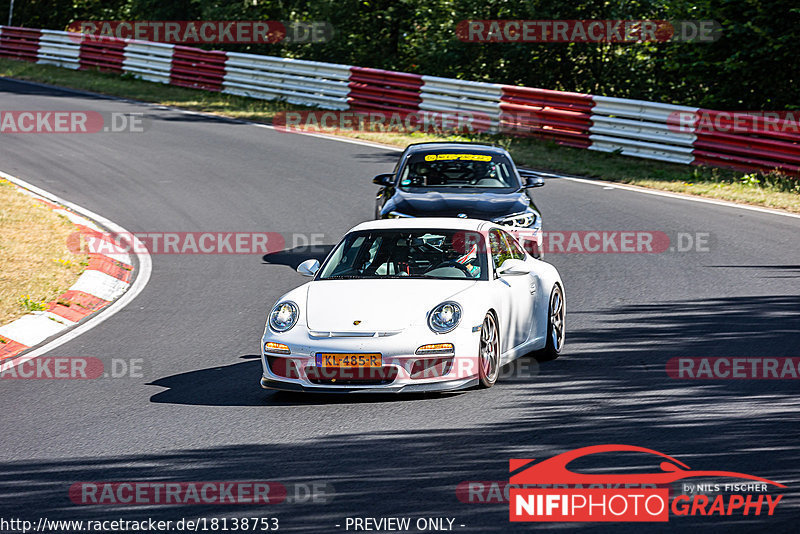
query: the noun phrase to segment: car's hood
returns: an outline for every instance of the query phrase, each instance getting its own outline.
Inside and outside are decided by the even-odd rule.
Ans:
[[[477,282],[473,280],[402,279],[322,280],[309,283],[306,305],[306,319],[309,330],[327,332],[384,332],[401,330],[413,324],[424,324],[430,310],[443,301],[452,299],[458,302],[457,294],[474,286]]]
[[[529,200],[525,192],[511,193],[496,193],[492,192],[472,193],[444,193],[436,192],[414,193],[399,191],[393,198],[394,204],[393,209],[407,215],[418,217],[428,216],[454,217],[463,213],[472,218],[484,219],[489,220],[506,215],[523,212],[529,205]]]

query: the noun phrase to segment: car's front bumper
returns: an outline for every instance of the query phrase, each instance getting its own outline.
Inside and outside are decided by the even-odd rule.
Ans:
[[[300,324],[288,332],[277,334],[267,330],[261,340],[262,387],[281,390],[329,393],[338,392],[417,392],[457,390],[472,387],[478,383],[479,326],[463,324],[448,334],[433,334],[426,325],[411,327],[392,335],[369,337],[314,337]],[[316,367],[316,353],[381,353],[382,367],[371,370],[342,370],[344,377],[326,373],[324,368]],[[435,343],[453,343],[454,355],[415,354],[420,346]],[[427,369],[424,373],[414,372],[417,360],[445,360],[437,369]],[[264,353],[265,342],[282,343],[290,348],[291,354]],[[375,379],[377,373],[380,379]]]
[[[457,379],[431,383],[423,383],[417,384],[413,383],[355,387],[349,386],[325,386],[314,384],[304,384],[293,381],[274,380],[262,376],[260,383],[262,388],[291,392],[305,392],[326,394],[331,393],[341,394],[345,393],[349,394],[360,393],[364,394],[375,393],[418,393],[452,391],[456,391],[470,388],[478,385],[478,378]]]

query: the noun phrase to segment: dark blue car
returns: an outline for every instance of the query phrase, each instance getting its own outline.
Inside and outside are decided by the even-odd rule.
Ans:
[[[381,187],[376,198],[376,218],[431,217],[453,217],[481,219],[520,229],[526,229],[523,244],[534,257],[540,257],[542,217],[533,200],[530,189],[544,185],[542,177],[530,171],[521,171],[516,168],[509,153],[503,148],[484,144],[435,142],[409,145],[402,154],[393,172],[376,176],[372,181]]]

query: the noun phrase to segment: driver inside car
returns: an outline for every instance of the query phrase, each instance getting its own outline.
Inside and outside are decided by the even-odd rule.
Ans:
[[[467,234],[463,232],[459,232],[454,235],[452,241],[452,250],[458,254],[454,261],[465,266],[473,278],[479,278],[481,273],[480,268],[477,264],[478,244],[467,238]]]

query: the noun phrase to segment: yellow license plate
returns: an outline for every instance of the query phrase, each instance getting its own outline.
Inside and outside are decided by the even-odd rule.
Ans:
[[[363,368],[382,367],[382,359],[380,353],[316,353],[316,367],[351,368]]]

